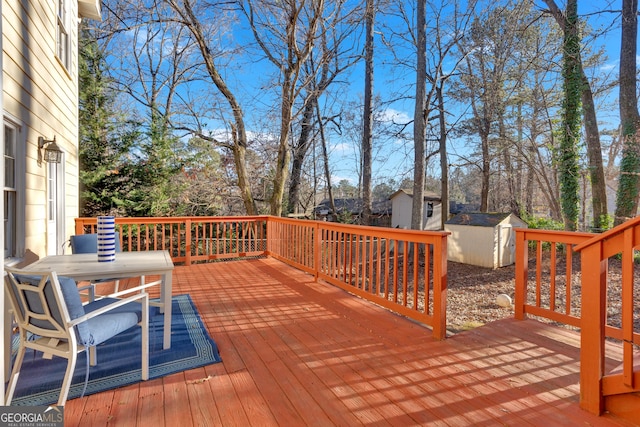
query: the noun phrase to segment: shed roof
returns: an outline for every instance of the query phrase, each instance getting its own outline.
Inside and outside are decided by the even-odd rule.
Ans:
[[[445,224],[464,225],[474,226],[493,227],[499,224],[512,214],[510,213],[461,213],[456,215],[449,220],[445,222]]]
[[[427,191],[425,191],[424,196],[424,200],[427,201],[441,201],[441,197],[437,194],[433,192]],[[392,199],[398,195],[403,193],[409,196],[409,197],[413,197],[413,190],[411,189],[401,189],[394,192],[390,197],[389,195],[389,199]]]

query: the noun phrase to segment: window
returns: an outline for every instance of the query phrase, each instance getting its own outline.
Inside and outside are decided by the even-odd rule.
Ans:
[[[17,175],[16,171],[17,161],[17,142],[16,129],[10,126],[5,124],[4,129],[4,137],[5,141],[4,150],[4,232],[5,236],[4,243],[4,257],[16,256],[17,226]]]
[[[432,202],[428,202],[427,205],[427,211],[426,213],[428,218],[432,217],[433,215],[434,203]]]
[[[57,31],[57,51],[56,53],[61,62],[67,70],[70,70],[70,46],[69,23],[68,0],[58,0]]]

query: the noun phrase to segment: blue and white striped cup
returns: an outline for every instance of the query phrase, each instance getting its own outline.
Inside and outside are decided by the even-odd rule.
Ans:
[[[115,216],[99,216],[97,219],[97,251],[98,261],[103,262],[107,262],[114,261],[116,252],[115,231]]]

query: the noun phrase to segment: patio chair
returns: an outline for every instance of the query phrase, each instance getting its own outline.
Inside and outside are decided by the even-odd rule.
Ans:
[[[92,233],[88,234],[79,234],[70,236],[70,245],[73,254],[78,254],[97,253],[98,249],[98,241],[96,233]],[[114,282],[114,293],[119,292],[119,280],[115,279],[101,279],[103,280],[92,281],[91,285],[102,283]],[[121,252],[121,246],[118,232],[115,232],[115,238],[116,246],[115,248],[116,252]],[[91,300],[93,300],[93,289],[92,287]]]
[[[19,329],[20,343],[7,388],[6,405],[11,403],[22,365],[26,350],[31,349],[42,352],[45,359],[50,359],[54,356],[66,358],[68,362],[57,405],[64,405],[67,399],[78,355],[82,351],[88,352],[84,387],[82,393],[82,397],[86,390],[89,373],[89,365],[97,364],[96,349],[97,345],[139,324],[142,328],[142,343],[141,354],[142,380],[148,380],[149,327],[148,322],[149,297],[147,293],[143,292],[123,299],[107,298],[83,305],[76,282],[70,278],[57,276],[55,272],[35,272],[23,273],[21,270],[6,268],[5,285]]]

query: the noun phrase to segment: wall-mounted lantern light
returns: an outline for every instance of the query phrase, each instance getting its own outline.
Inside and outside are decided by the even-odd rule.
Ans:
[[[43,137],[38,137],[38,165],[41,165],[43,160],[49,163],[61,163],[62,159],[62,151],[56,143],[56,137],[54,136],[53,140],[48,140]],[[44,154],[42,153],[44,148]]]

